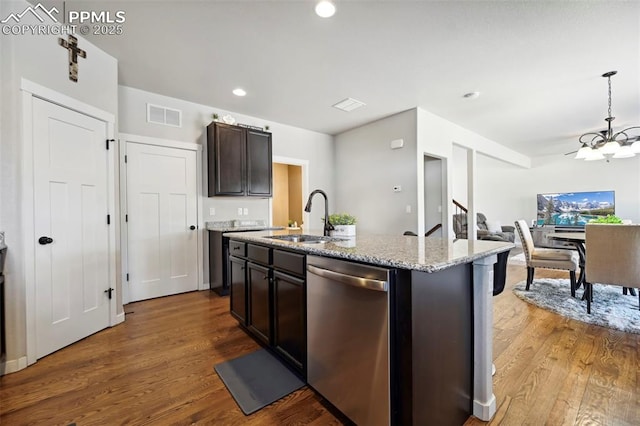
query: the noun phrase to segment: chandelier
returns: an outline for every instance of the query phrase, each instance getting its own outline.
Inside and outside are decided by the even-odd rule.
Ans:
[[[629,127],[618,132],[614,133],[612,129],[612,121],[616,118],[611,115],[611,77],[617,74],[617,71],[610,71],[603,74],[602,77],[606,77],[608,81],[608,116],[604,119],[607,123],[607,129],[596,133],[586,133],[580,136],[579,141],[581,147],[577,152],[575,159],[583,159],[587,161],[591,161],[605,159],[608,163],[611,158],[628,158],[640,153],[640,126]]]

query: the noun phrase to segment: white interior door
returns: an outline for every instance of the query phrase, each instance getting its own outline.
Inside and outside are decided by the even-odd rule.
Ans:
[[[105,122],[36,98],[33,102],[34,178],[35,235],[38,240],[35,251],[36,331],[36,357],[42,357],[109,326],[110,302],[108,290],[110,286],[109,266],[108,189],[108,152],[105,147],[107,136]]]
[[[135,301],[190,291],[197,290],[198,277],[196,159],[196,151],[131,142],[127,142],[127,202],[128,224],[128,265],[130,301]]]

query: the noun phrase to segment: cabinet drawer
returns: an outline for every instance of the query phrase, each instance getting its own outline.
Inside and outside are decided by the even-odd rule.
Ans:
[[[246,243],[235,241],[230,241],[229,246],[229,255],[243,257],[247,256],[246,255]]]
[[[247,254],[248,258],[256,262],[266,265],[271,265],[271,249],[267,247],[252,244],[248,244],[248,252]]]
[[[295,253],[279,250],[274,250],[273,255],[273,264],[275,268],[286,271],[301,276],[305,276],[305,255],[301,254]]]

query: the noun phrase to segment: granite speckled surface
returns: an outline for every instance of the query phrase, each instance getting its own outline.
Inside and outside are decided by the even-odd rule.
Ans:
[[[259,220],[231,220],[227,221],[216,221],[206,222],[206,229],[210,231],[225,232],[241,232],[250,231],[273,230],[281,230],[285,228],[281,227],[273,227],[267,226],[265,221]]]
[[[429,237],[422,237],[390,235],[359,235],[350,239],[344,238],[340,241],[313,244],[292,242],[268,238],[275,235],[288,235],[289,231],[272,231],[229,233],[224,235],[235,240],[268,244],[272,246],[297,250],[309,254],[352,260],[382,266],[430,272],[436,272],[458,264],[468,263],[487,256],[500,253],[515,247],[514,243],[474,240],[452,240]]]

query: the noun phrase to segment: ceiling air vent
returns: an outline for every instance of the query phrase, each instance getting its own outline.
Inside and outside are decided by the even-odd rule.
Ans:
[[[356,109],[365,105],[367,104],[352,98],[347,98],[333,105],[335,108],[348,112],[350,112]]]
[[[182,112],[179,110],[161,106],[151,104],[147,104],[147,122],[164,125],[176,127],[181,127],[181,116]]]

